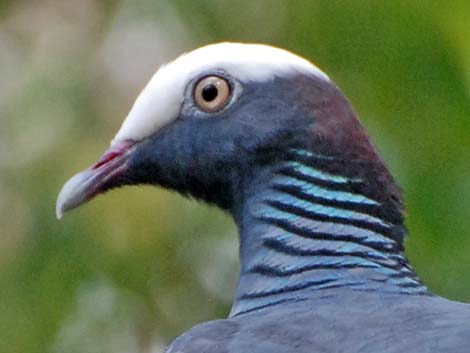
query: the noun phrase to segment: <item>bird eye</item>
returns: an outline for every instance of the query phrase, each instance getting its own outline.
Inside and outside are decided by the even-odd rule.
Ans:
[[[231,88],[229,82],[225,79],[221,77],[217,76],[206,76],[199,81],[196,86],[194,92],[195,100],[198,106],[203,110],[207,112],[215,112],[219,110],[226,105],[229,100],[231,96]]]

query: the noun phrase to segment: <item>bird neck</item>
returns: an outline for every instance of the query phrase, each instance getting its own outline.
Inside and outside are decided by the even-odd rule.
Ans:
[[[420,282],[404,254],[402,242],[405,231],[401,209],[394,210],[391,203],[376,196],[366,179],[343,175],[338,167],[331,171],[335,158],[301,150],[291,150],[284,160],[261,170],[253,179],[235,217],[239,226],[241,246],[241,272],[236,297],[231,314],[233,316],[285,302],[309,299],[317,295],[323,295],[334,288],[348,288],[352,290],[413,294],[427,294],[427,290]]]

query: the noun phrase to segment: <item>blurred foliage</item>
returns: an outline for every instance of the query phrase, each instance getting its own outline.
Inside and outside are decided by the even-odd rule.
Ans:
[[[470,1],[359,1],[238,1],[142,0],[74,1],[42,0],[34,1],[0,1],[0,291],[0,352],[16,353],[51,352],[160,352],[173,337],[200,321],[227,316],[237,277],[237,241],[235,225],[223,213],[156,188],[126,188],[99,198],[58,223],[54,216],[55,199],[62,184],[73,174],[91,164],[103,152],[138,93],[159,65],[180,53],[210,42],[225,40],[264,42],[284,47],[313,60],[333,78],[351,100],[406,193],[410,236],[407,246],[409,256],[425,283],[434,291],[449,298],[470,301],[470,28]]]

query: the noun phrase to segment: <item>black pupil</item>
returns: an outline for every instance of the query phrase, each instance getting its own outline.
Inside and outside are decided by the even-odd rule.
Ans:
[[[218,89],[215,84],[209,84],[205,86],[204,86],[201,93],[202,93],[202,97],[206,102],[210,102],[214,100],[217,97],[218,93]]]

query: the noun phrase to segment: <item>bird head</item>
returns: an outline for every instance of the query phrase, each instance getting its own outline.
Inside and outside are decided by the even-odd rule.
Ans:
[[[379,197],[392,199],[401,204],[399,192],[347,100],[325,73],[308,61],[285,50],[257,44],[221,43],[199,48],[160,68],[140,94],[108,149],[95,165],[71,178],[62,188],[57,201],[57,214],[59,218],[66,212],[111,189],[126,185],[145,184],[159,185],[217,205],[224,209],[232,209],[238,198],[243,198],[243,186],[250,183],[257,171],[266,169],[280,161],[293,149],[301,149],[339,157],[339,161],[356,161],[356,167],[347,167],[343,172],[352,176],[363,174],[373,182],[383,184]]]

